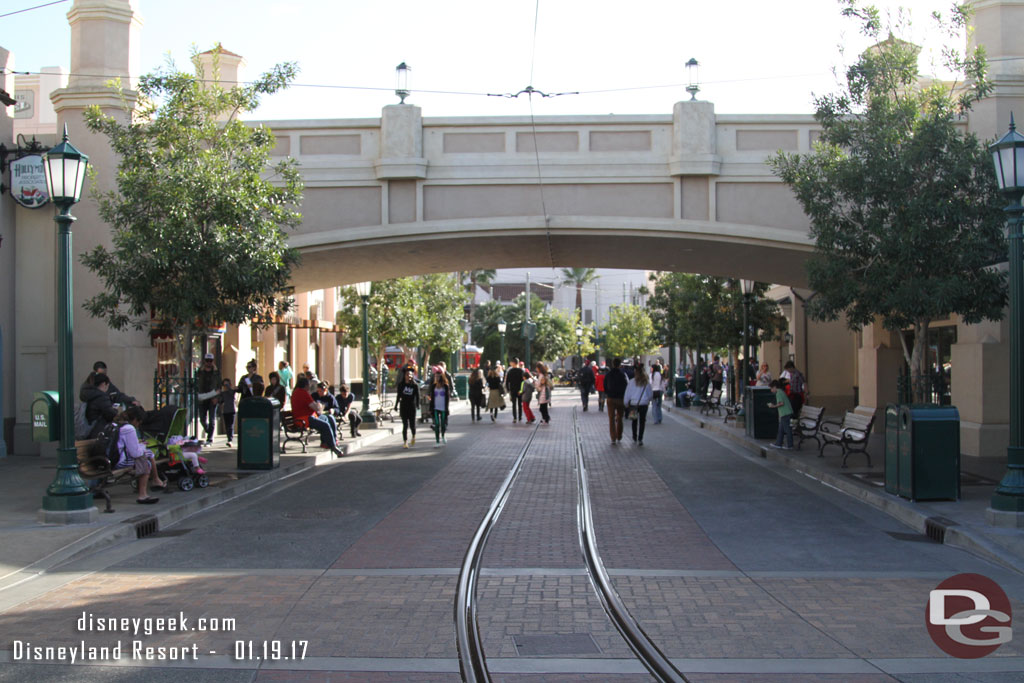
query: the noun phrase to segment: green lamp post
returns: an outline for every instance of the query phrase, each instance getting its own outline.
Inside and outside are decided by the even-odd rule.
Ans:
[[[575,334],[577,339],[577,348],[578,354],[580,361],[580,367],[584,366],[583,365],[582,346],[583,328],[581,326],[577,326],[575,330]]]
[[[503,366],[506,364],[505,357],[505,336],[507,329],[507,323],[502,319],[498,319],[497,328],[499,334],[501,346],[500,349],[500,359]]]
[[[1024,423],[1024,368],[1022,330],[1024,322],[1024,235],[1021,230],[1024,210],[1020,200],[1024,194],[1024,137],[1016,131],[1012,113],[1008,133],[988,148],[993,156],[998,186],[1010,202],[1004,210],[1008,216],[1010,344],[1009,377],[1010,398],[1009,405],[1009,442],[1007,458],[1008,469],[991,497],[991,510],[997,512],[1024,514]],[[1018,526],[1022,523],[1018,516]]]
[[[740,384],[740,392],[739,394],[741,401],[745,399],[747,392],[747,371],[750,361],[749,332],[749,325],[748,321],[750,300],[754,291],[755,281],[741,278],[740,283],[743,300],[743,319],[742,317],[743,331],[742,335],[743,343],[743,359],[740,365],[741,369],[739,376]]]
[[[76,219],[70,213],[71,207],[80,200],[89,158],[69,143],[66,123],[62,141],[42,156],[48,193],[58,210],[56,215],[58,260],[58,323],[57,338],[58,355],[59,435],[58,462],[56,475],[43,497],[41,517],[46,521],[71,523],[88,522],[95,518],[96,512],[92,497],[77,471],[77,455],[74,438],[73,329],[72,247],[71,226]]]
[[[361,418],[366,426],[370,427],[376,424],[375,417],[369,408],[369,387],[370,363],[368,329],[368,302],[371,291],[372,283],[368,281],[355,284],[356,291],[362,302],[362,341],[364,370]],[[383,381],[383,376],[379,373],[377,381]]]

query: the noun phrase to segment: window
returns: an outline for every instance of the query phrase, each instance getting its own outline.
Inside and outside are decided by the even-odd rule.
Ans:
[[[931,327],[928,331],[928,342],[925,349],[926,357],[925,365],[928,371],[926,382],[928,386],[928,398],[930,402],[941,405],[951,405],[951,346],[957,343],[957,327],[953,325],[945,325],[940,327]],[[914,341],[914,331],[905,331],[904,335],[908,348],[912,348]],[[903,375],[909,374],[909,369],[905,362],[902,371]]]

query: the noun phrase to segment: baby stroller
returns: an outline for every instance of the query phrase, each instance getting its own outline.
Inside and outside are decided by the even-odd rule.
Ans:
[[[170,481],[176,482],[179,489],[187,492],[195,487],[204,488],[209,485],[208,475],[196,472],[190,461],[183,457],[184,452],[199,454],[202,445],[194,439],[188,440],[184,436],[186,425],[186,412],[174,406],[167,406],[158,410],[150,412],[142,426],[143,431],[146,436],[146,446],[155,454],[157,464],[162,474]]]

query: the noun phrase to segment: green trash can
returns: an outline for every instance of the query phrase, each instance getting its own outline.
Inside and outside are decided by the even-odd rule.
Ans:
[[[682,376],[676,376],[674,379],[674,383],[675,405],[678,407],[683,407],[684,396],[688,388],[688,383],[686,378]],[[688,405],[684,407],[689,407]]]
[[[895,404],[887,404],[885,412],[885,450],[884,483],[885,491],[892,494],[899,494],[899,421],[900,406]]]
[[[243,398],[239,403],[237,415],[239,421],[238,426],[237,469],[273,469],[280,465],[280,448],[279,435],[280,419],[279,404],[276,400],[263,397]]]
[[[899,410],[898,467],[899,495],[914,501],[921,500],[960,500],[960,436],[959,415],[956,407],[925,405],[902,405]]]
[[[34,399],[31,406],[33,440],[37,442],[50,442],[60,440],[59,394],[56,390],[34,392]]]
[[[756,386],[748,388],[745,403],[746,434],[756,439],[775,439],[778,434],[778,409],[768,406],[775,402],[775,392],[768,387]]]
[[[469,376],[464,374],[455,375],[455,389],[459,399],[464,400],[468,398],[468,380]]]

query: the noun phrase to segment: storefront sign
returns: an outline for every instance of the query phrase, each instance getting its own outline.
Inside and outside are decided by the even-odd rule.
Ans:
[[[49,199],[46,186],[43,161],[40,155],[29,155],[10,162],[11,197],[19,204],[28,208],[39,208],[45,205]]]

